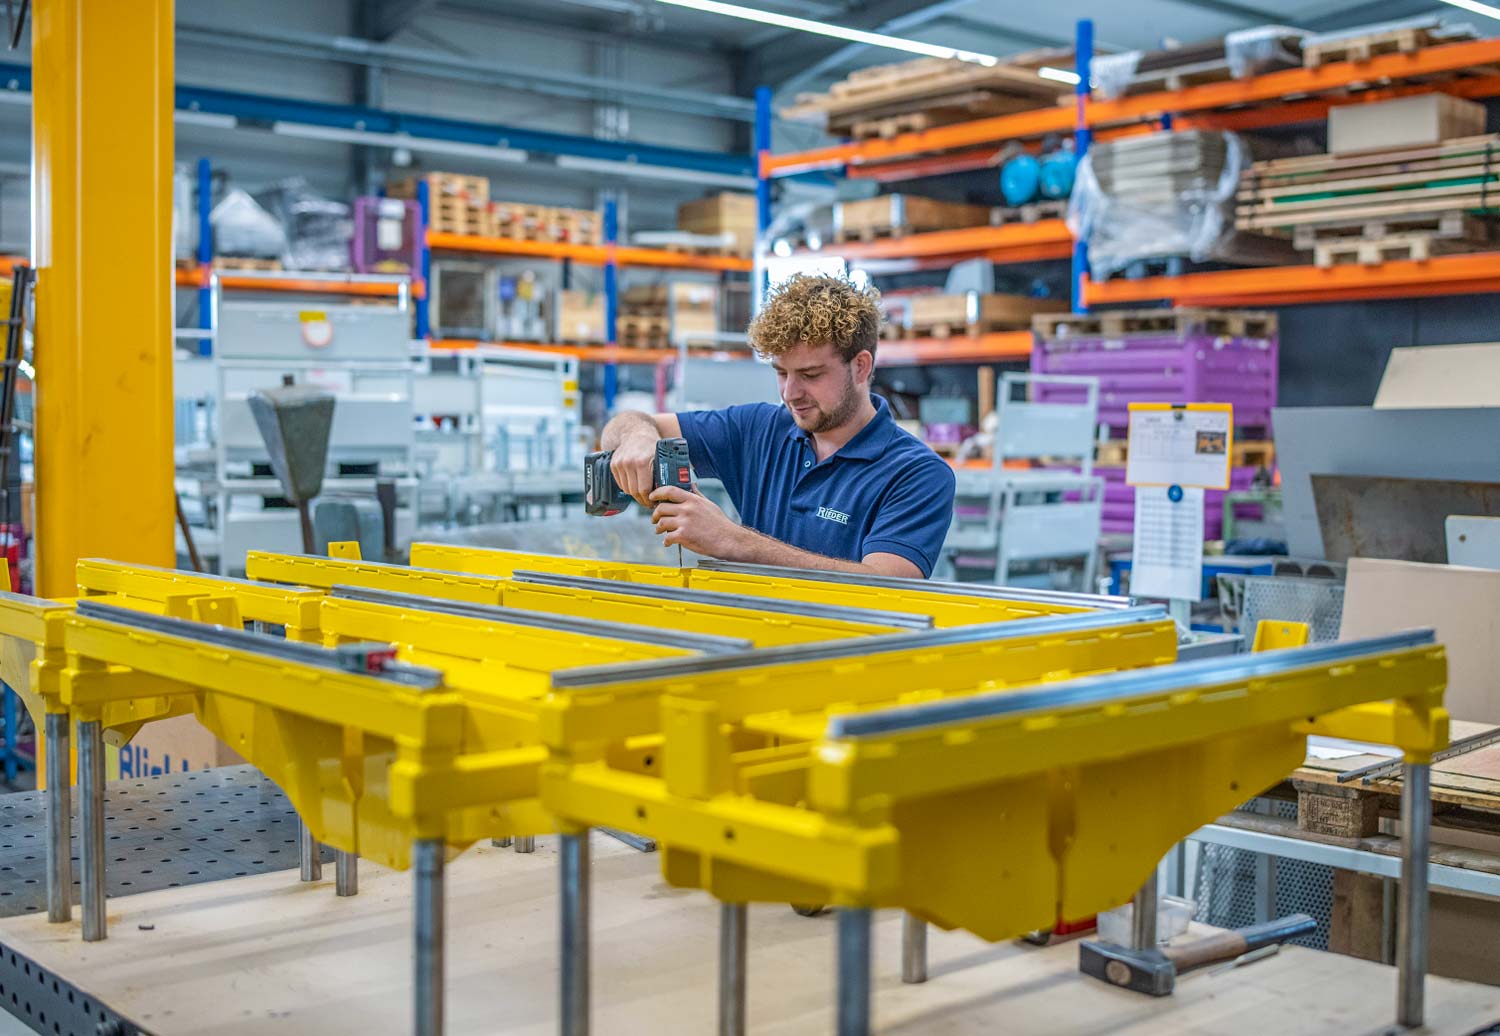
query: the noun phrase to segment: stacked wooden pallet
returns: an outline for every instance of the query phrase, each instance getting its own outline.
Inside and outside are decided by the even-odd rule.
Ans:
[[[1393,148],[1352,154],[1307,156],[1256,163],[1240,187],[1236,225],[1242,229],[1289,235],[1298,249],[1312,251],[1319,267],[1351,262],[1370,263],[1399,258],[1420,260],[1441,252],[1480,251],[1494,248],[1497,232],[1494,216],[1500,213],[1500,135],[1485,134],[1423,146]]]
[[[718,332],[718,309],[719,293],[716,285],[694,282],[673,283],[631,287],[622,295],[617,323],[617,338],[620,345],[635,348],[666,348],[676,346],[680,340],[693,348],[714,345],[713,337]]]
[[[833,236],[835,242],[868,241],[883,237],[900,237],[910,233],[945,230],[990,225],[991,209],[985,206],[943,201],[902,194],[888,194],[873,198],[842,202],[834,209]]]
[[[1476,32],[1469,25],[1444,25],[1437,16],[1366,27],[1304,39],[1302,46],[1303,65],[1309,68],[1340,61],[1365,61],[1378,55],[1410,52],[1426,47],[1477,38]]]
[[[602,220],[598,211],[572,209],[505,201],[492,201],[487,208],[488,219],[484,233],[490,236],[518,240],[596,245],[602,243]]]
[[[943,339],[956,336],[976,337],[988,333],[1029,328],[1038,314],[1067,312],[1071,306],[1066,300],[1034,298],[1020,295],[968,292],[956,294],[920,294],[909,298],[901,333],[906,337],[927,337]]]
[[[1183,307],[1172,309],[1150,309],[1037,315],[1031,323],[1035,334],[1045,341],[1063,341],[1075,339],[1118,339],[1130,336],[1171,336],[1181,339],[1191,335],[1245,339],[1271,339],[1278,335],[1278,318],[1276,312],[1251,310],[1229,310]]]
[[[386,189],[387,197],[414,200],[418,195],[418,183],[425,182],[428,186],[428,227],[435,232],[476,235],[487,234],[489,226],[488,206],[490,185],[487,177],[441,172],[433,172],[389,182]]]
[[[244,271],[267,272],[279,271],[283,269],[282,260],[257,257],[229,256],[218,256],[213,259],[212,265],[215,270],[226,271]]]
[[[824,94],[799,94],[794,104],[779,111],[783,118],[816,122],[832,134],[860,139],[891,137],[904,132],[919,131],[953,123],[1051,106],[1065,100],[1059,85],[1037,75],[1038,64],[1053,63],[1070,68],[1071,56],[1057,52],[1014,60],[1011,64],[989,66],[953,59],[929,58],[856,70]]]

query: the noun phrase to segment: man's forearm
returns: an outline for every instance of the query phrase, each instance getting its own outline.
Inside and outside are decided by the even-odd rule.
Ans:
[[[868,564],[829,557],[795,547],[749,528],[740,526],[741,535],[736,536],[726,552],[719,555],[723,560],[816,570],[863,574],[883,574],[880,570]]]
[[[624,439],[632,435],[648,436],[652,439],[660,438],[659,432],[655,422],[650,415],[639,411],[622,411],[607,423],[601,434],[601,450],[612,450],[617,448]]]

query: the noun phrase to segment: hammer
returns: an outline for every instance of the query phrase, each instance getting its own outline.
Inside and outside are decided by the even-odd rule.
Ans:
[[[1153,996],[1164,996],[1172,994],[1176,975],[1220,961],[1229,960],[1266,946],[1280,944],[1292,938],[1315,931],[1317,923],[1310,915],[1298,913],[1257,925],[1217,933],[1184,945],[1163,948],[1132,949],[1101,942],[1085,942],[1080,945],[1080,971],[1114,985]]]

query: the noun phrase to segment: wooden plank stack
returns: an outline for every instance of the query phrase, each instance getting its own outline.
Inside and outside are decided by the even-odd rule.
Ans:
[[[908,301],[905,319],[905,334],[910,337],[929,337],[943,339],[955,336],[977,337],[985,333],[1029,328],[1038,314],[1067,312],[1071,306],[1067,300],[1038,298],[1009,294],[986,294],[969,292],[957,294],[924,294],[912,296]]]
[[[888,194],[873,198],[842,202],[834,210],[834,238],[835,242],[868,241],[883,237],[900,237],[910,233],[956,229],[990,225],[991,209],[985,206],[943,201],[902,194]]]
[[[822,94],[799,94],[796,103],[779,111],[783,118],[816,122],[832,134],[860,139],[881,138],[984,117],[1003,115],[1065,103],[1069,98],[1058,84],[1038,76],[1035,65],[1024,57],[1010,64],[989,66],[954,59],[924,58],[857,70]],[[1071,67],[1071,55],[1056,52],[1037,56],[1037,63]]]
[[[476,235],[488,233],[489,218],[487,213],[490,185],[487,177],[441,172],[433,172],[389,182],[386,189],[388,197],[415,200],[419,181],[428,183],[429,212],[429,228],[435,232]]]
[[[1351,262],[1372,263],[1392,259],[1424,259],[1443,252],[1480,251],[1494,248],[1498,233],[1494,216],[1500,213],[1500,135],[1488,134],[1443,141],[1439,144],[1338,155],[1315,155],[1256,163],[1241,185],[1236,222],[1238,228],[1291,236],[1298,250],[1311,250],[1319,267]]]

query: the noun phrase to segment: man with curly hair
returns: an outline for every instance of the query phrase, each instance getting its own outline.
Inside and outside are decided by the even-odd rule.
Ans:
[[[618,485],[651,511],[656,530],[666,543],[725,560],[847,572],[923,578],[930,576],[951,521],[955,482],[951,468],[928,447],[895,423],[886,400],[870,393],[880,321],[879,294],[840,277],[798,275],[772,291],[748,330],[751,347],[774,367],[784,406],[756,402],[713,411],[655,414],[623,411],[604,427],[601,446],[614,451],[611,468]],[[721,479],[744,524],[738,525],[702,494],[668,486],[653,490],[654,448],[659,437],[686,437],[697,474]]]

